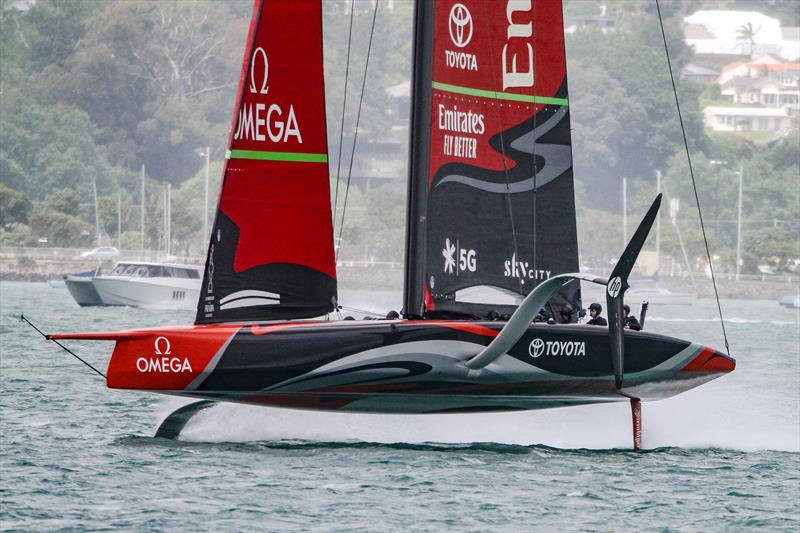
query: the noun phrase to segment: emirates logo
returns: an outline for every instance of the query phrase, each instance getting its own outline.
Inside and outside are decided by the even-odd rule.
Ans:
[[[473,26],[471,14],[467,7],[460,3],[457,3],[453,5],[449,14],[449,23],[448,28],[451,39],[454,45],[460,48],[467,46],[471,40],[473,33]]]

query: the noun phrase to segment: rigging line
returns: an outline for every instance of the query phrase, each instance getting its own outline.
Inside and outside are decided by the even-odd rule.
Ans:
[[[706,234],[701,207],[692,165],[688,143],[678,97],[676,85],[671,65],[670,57],[660,8],[659,1],[655,0],[664,47],[677,110],[691,178],[698,211],[699,218],[712,281],[722,329],[726,352],[730,357],[730,350],[716,282],[714,269]]]
[[[347,91],[349,75],[350,54],[351,50],[352,34],[354,15],[354,0],[351,0],[351,10],[348,37],[348,42],[346,60],[346,65],[343,98],[342,113],[340,127],[340,135],[337,162],[336,182],[333,209],[332,215],[333,219],[332,224],[335,224],[338,201],[339,181],[340,175],[344,125],[347,97]]]
[[[512,202],[510,190],[510,183],[506,158],[504,134],[500,108],[503,104],[496,101],[498,107],[497,118],[500,128],[499,137],[500,140],[501,154],[503,158],[503,168],[506,184],[506,197],[508,205],[509,214],[512,236],[513,249],[515,257],[519,257],[515,227]],[[493,55],[490,55],[490,69],[492,73],[493,86],[495,93],[499,92],[497,86],[497,81],[495,64],[493,59]],[[483,2],[484,18],[487,22],[487,30],[489,34],[489,40],[492,41],[492,33],[488,21],[492,20],[488,12],[488,2]],[[520,277],[518,283],[518,289],[520,294],[522,294],[523,279]],[[534,115],[535,117],[535,104],[533,104]],[[507,104],[510,106],[515,104]]]
[[[369,63],[371,49],[377,12],[379,1],[376,0],[374,7],[365,64],[361,90],[357,112],[354,135],[345,191],[345,195],[343,205],[343,209],[337,242],[335,261],[338,261],[338,256],[341,249],[341,241],[345,218],[346,208],[349,193],[355,149],[357,141],[359,124]]]
[[[96,373],[105,379],[107,379],[106,375],[104,374],[89,363],[80,357],[58,341],[58,340],[53,339],[48,335],[44,333],[36,326],[26,317],[22,313],[19,318],[25,322],[46,339],[54,343],[88,367]]]
[[[383,317],[387,313],[380,313],[353,307],[343,306],[339,306],[340,309],[347,311],[362,313],[363,314],[373,316]]]

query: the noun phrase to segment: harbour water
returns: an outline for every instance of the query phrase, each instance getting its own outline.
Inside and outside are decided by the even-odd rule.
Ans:
[[[638,530],[681,531],[798,531],[800,520],[800,314],[770,301],[723,300],[731,349],[738,365],[735,373],[672,399],[644,404],[644,452],[630,452],[630,415],[626,403],[509,414],[402,416],[326,414],[232,405],[215,406],[193,420],[177,442],[151,437],[160,420],[183,402],[167,397],[109,390],[98,376],[19,321],[21,311],[47,332],[107,330],[192,323],[193,313],[122,308],[78,308],[65,290],[49,288],[45,283],[1,283],[0,292],[0,528],[7,531],[104,530],[326,531],[331,530],[404,531],[575,531]],[[714,301],[700,299],[692,306],[650,306],[647,329],[724,348]],[[343,293],[344,304],[383,311],[399,307],[399,295]],[[68,346],[103,370],[110,344],[72,342]]]

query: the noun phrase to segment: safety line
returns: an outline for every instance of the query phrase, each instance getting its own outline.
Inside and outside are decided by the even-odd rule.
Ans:
[[[54,343],[88,367],[96,373],[105,379],[107,379],[106,375],[100,371],[66,347],[57,340],[52,338],[48,335],[44,333],[37,327],[26,317],[22,313],[19,318],[25,322],[46,339]]]

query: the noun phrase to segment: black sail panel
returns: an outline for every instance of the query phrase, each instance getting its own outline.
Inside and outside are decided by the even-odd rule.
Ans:
[[[578,262],[567,85],[560,2],[508,3],[507,9],[497,9],[497,2],[438,0],[426,13],[433,18],[426,31],[416,31],[431,42],[416,43],[430,54],[430,71],[418,64],[415,70],[415,97],[420,83],[427,83],[427,143],[412,151],[411,202],[409,215],[411,250],[425,258],[420,262],[407,261],[406,313],[429,315],[485,316],[492,310],[502,313],[513,312],[514,300],[526,295],[539,283],[558,273],[578,271]],[[494,302],[461,296],[466,289],[484,287],[509,296]],[[552,303],[579,305],[579,287],[577,283],[564,288]],[[415,117],[422,112],[415,101]]]

